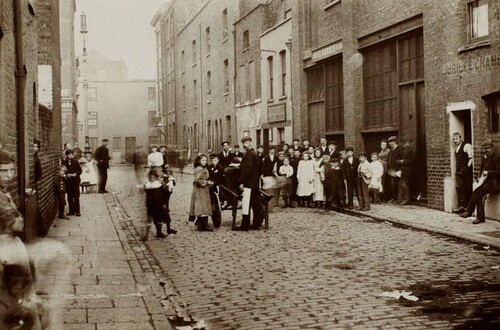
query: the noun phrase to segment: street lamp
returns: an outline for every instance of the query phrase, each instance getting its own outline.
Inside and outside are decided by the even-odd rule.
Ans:
[[[86,40],[88,31],[87,27],[86,16],[82,11],[81,18],[81,24],[80,33],[82,34],[83,46],[82,56],[84,65],[83,71],[84,79],[83,83],[84,95],[84,127],[85,145],[84,143],[85,152],[91,152],[90,148],[89,137],[88,111],[88,90],[89,86],[86,75],[86,59],[87,55]]]

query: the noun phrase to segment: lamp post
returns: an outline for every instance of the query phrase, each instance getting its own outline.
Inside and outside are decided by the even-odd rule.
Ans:
[[[81,18],[81,26],[80,33],[82,34],[83,46],[82,56],[83,60],[83,74],[84,78],[83,82],[84,96],[84,127],[85,145],[84,143],[85,152],[91,152],[90,148],[89,137],[88,111],[88,90],[89,86],[86,75],[86,61],[87,53],[86,42],[88,30],[87,28],[86,15],[82,11]]]

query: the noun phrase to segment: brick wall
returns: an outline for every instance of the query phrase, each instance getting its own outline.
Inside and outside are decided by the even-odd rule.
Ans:
[[[38,60],[38,65],[44,65],[51,66],[52,70],[52,107],[50,108],[43,106],[37,107],[37,130],[35,136],[29,138],[30,154],[32,154],[32,142],[35,137],[41,141],[41,148],[39,155],[42,165],[43,175],[41,180],[37,182],[38,196],[38,208],[42,218],[37,220],[42,222],[45,229],[49,228],[56,214],[56,207],[53,189],[53,178],[60,160],[62,144],[61,93],[61,57],[60,53],[59,0],[37,0],[37,29],[39,34],[38,45],[39,43]],[[30,157],[30,185],[34,186],[34,168],[33,157]],[[43,87],[40,81],[39,90]],[[39,92],[40,97],[43,93]]]

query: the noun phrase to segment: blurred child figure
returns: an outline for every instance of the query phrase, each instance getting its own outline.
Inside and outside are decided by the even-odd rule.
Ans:
[[[64,213],[66,202],[65,198],[66,192],[66,173],[67,169],[64,165],[60,165],[54,179],[54,188],[56,196],[58,203],[58,218],[63,219],[70,220]]]
[[[372,175],[370,182],[368,186],[372,203],[376,204],[380,203],[380,197],[383,192],[383,183],[384,167],[383,163],[379,159],[379,154],[375,152],[371,154],[371,162],[369,166],[369,170],[371,171]]]
[[[370,210],[370,199],[368,187],[371,181],[372,174],[369,167],[370,165],[364,152],[359,154],[358,178],[358,192],[359,210],[366,211]]]
[[[168,186],[168,182],[164,184],[161,179],[156,168],[154,168],[149,171],[148,177],[149,181],[145,183],[144,187],[146,194],[146,202],[148,221],[145,233],[142,239],[144,241],[148,239],[150,227],[151,227],[151,219],[154,224],[156,229],[156,238],[163,238],[167,236],[162,233],[162,224],[165,223],[167,227],[167,234],[175,234],[176,230],[171,229],[170,226],[171,221],[168,208],[168,202],[170,192]]]
[[[281,176],[279,172],[280,167],[283,165],[283,161],[285,157],[285,152],[283,151],[279,151],[278,154],[278,160],[275,166],[275,171],[274,173],[276,178],[276,182],[274,190],[274,195],[276,200],[275,205],[278,206],[279,204],[280,195],[284,195],[282,196],[284,202],[284,198],[285,192],[282,190],[285,189],[286,183],[286,178]]]
[[[338,158],[331,158],[327,164],[325,161],[324,170],[324,185],[326,190],[327,196],[330,195],[328,208],[332,209],[334,203],[338,208],[343,209],[345,206],[345,188],[343,172],[340,166],[340,162]]]
[[[69,215],[73,215],[80,216],[80,199],[79,201],[80,193],[80,177],[82,173],[82,169],[80,165],[78,160],[74,159],[74,154],[73,150],[69,149],[65,151],[67,156],[62,165],[66,166],[66,191],[68,200],[69,208]]]
[[[323,183],[321,180],[323,160],[321,148],[316,148],[314,151],[314,157],[312,161],[314,170],[314,184],[313,182],[314,188],[313,199],[315,207],[324,207],[325,198],[324,193],[324,188]]]
[[[303,159],[299,162],[297,170],[297,179],[298,181],[297,194],[299,201],[299,206],[306,207],[312,207],[312,195],[314,192],[314,165],[310,158],[310,153],[305,151],[303,154]]]
[[[330,157],[328,154],[324,154],[322,159],[323,161],[321,167],[320,179],[323,185],[324,189],[324,194],[325,198],[324,209],[327,210],[331,208],[333,199],[333,167],[330,161]]]
[[[282,190],[283,194],[284,205],[281,207],[285,208],[289,207],[293,207],[291,203],[291,199],[293,196],[293,180],[294,170],[290,163],[290,159],[287,157],[283,157],[283,164],[279,168],[279,175],[285,179],[285,185]]]

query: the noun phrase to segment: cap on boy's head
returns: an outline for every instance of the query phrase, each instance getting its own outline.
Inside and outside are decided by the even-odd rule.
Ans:
[[[347,152],[351,151],[352,153],[354,151],[353,147],[348,147],[344,150]]]
[[[284,151],[280,151],[279,150],[278,155],[285,155],[285,152]]]
[[[102,139],[102,142],[106,142],[110,141],[106,138]]]
[[[74,154],[74,150],[73,149],[69,149],[65,151],[66,156],[67,155],[72,154]]]
[[[269,148],[269,150],[275,150],[276,148],[274,145],[270,145]]]
[[[293,138],[293,142],[299,142],[299,139],[295,138],[294,140]]]
[[[252,141],[251,137],[250,136],[246,136],[241,139],[241,143],[244,143],[248,141]]]
[[[339,161],[339,159],[335,157],[329,160],[331,161],[329,162],[334,163],[338,163]]]
[[[389,142],[397,142],[398,140],[396,136],[392,136],[386,141]]]
[[[238,149],[240,146],[238,145],[234,145],[234,148]]]
[[[223,141],[225,142],[222,142],[221,146],[224,146],[225,144],[229,145],[231,144],[227,141]]]
[[[328,145],[332,145],[337,146],[337,143],[334,141],[330,141],[329,140]]]
[[[14,158],[6,152],[5,151],[0,149],[0,164],[5,164],[14,163]]]
[[[265,147],[261,144],[260,144],[256,147],[259,148],[263,148]]]
[[[219,155],[216,153],[212,153],[209,155],[210,159],[219,158]]]
[[[489,139],[487,139],[482,142],[482,147],[485,148],[493,148],[494,146],[491,140]]]
[[[305,142],[303,141],[308,141],[309,143],[309,139],[307,138],[305,138],[301,141]]]

